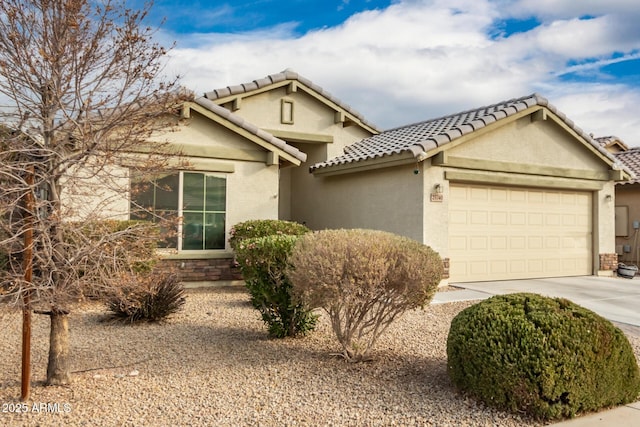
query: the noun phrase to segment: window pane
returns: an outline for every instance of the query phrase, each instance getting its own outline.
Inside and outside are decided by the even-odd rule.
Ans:
[[[155,210],[172,210],[177,211],[178,207],[179,191],[179,174],[176,173],[167,175],[160,177],[156,180],[155,191]]]
[[[181,236],[181,250],[224,249],[226,245],[225,234],[226,190],[226,178],[197,172],[182,172],[182,190],[180,186],[180,173],[166,173],[158,175],[153,182],[132,179],[131,189],[130,218],[135,219],[146,219],[159,223],[162,232],[158,247],[169,248],[177,248]],[[182,220],[182,236],[177,235],[179,216]],[[180,198],[184,201],[181,210],[178,204]]]
[[[202,211],[204,207],[204,174],[200,173],[184,173],[183,190],[183,209],[188,210],[198,210]]]
[[[160,224],[160,239],[158,242],[158,247],[163,248],[177,248],[177,243],[178,241],[177,236],[178,212],[173,210],[167,210],[165,211],[156,211],[156,215],[155,220]]]
[[[131,219],[150,219],[148,214],[153,208],[153,198],[154,194],[153,189],[153,184],[148,182],[144,182],[133,182],[131,186],[130,207]]]
[[[226,180],[227,179],[213,176],[206,176],[206,211],[225,211],[226,199]]]
[[[200,250],[204,249],[203,245],[204,237],[204,228],[203,213],[184,213],[183,222],[183,236],[182,249],[187,250]]]
[[[225,249],[225,213],[207,213],[205,216],[206,220],[205,225],[205,249]]]
[[[158,210],[166,210],[177,211],[178,205],[178,174],[161,175],[151,180],[133,179],[131,185],[130,218],[136,220],[146,220],[156,222],[159,218],[155,215],[158,215]]]

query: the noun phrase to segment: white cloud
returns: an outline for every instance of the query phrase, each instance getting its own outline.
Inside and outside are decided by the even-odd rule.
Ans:
[[[608,0],[606,1],[598,0],[500,0],[496,2],[501,10],[509,16],[520,17],[536,16],[546,20],[564,19],[583,16],[588,16],[608,14],[633,15],[637,16],[640,12],[635,0]]]
[[[244,34],[197,34],[186,40],[186,47],[174,49],[169,70],[184,73],[184,84],[199,93],[222,87],[246,82],[291,68],[323,87],[383,128],[402,125],[539,91],[587,132],[618,135],[630,145],[640,145],[640,125],[632,114],[640,104],[640,88],[617,84],[588,83],[570,84],[559,77],[572,72],[598,71],[598,64],[605,64],[613,52],[632,53],[640,48],[640,34],[633,33],[624,14],[628,9],[628,1],[601,2],[597,1],[539,1],[499,2],[487,0],[396,1],[388,9],[364,12],[353,16],[342,25],[295,36],[293,27],[285,25]],[[533,14],[543,21],[542,25],[528,32],[493,39],[489,33],[499,17],[526,17]],[[598,15],[592,19],[576,19],[585,14]],[[620,30],[628,37],[620,38]]]
[[[625,85],[605,84],[593,84],[586,87],[578,84],[568,84],[570,85],[559,86],[550,91],[551,102],[559,109],[564,112],[579,126],[584,130],[597,136],[604,136],[615,135],[631,146],[640,146],[640,141],[638,131],[640,127],[640,117],[637,113],[640,102],[640,90],[630,91]]]

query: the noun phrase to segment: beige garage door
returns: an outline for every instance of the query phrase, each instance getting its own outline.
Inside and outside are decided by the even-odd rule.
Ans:
[[[491,186],[452,184],[450,190],[449,228],[450,268],[450,283],[477,281],[584,275],[592,275],[592,223],[591,192],[582,192]]]

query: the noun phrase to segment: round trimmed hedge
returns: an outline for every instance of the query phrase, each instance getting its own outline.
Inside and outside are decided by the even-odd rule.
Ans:
[[[566,299],[546,297],[528,293],[519,293],[492,297],[462,311],[452,321],[447,343],[448,369],[450,377],[457,388],[472,395],[489,405],[512,411],[524,412],[536,418],[548,420],[573,417],[580,412],[587,412],[635,401],[640,393],[640,372],[632,349],[623,332],[601,316]]]

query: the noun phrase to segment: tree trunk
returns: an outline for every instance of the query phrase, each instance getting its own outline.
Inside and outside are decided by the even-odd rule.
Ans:
[[[69,358],[69,340],[68,317],[67,313],[61,313],[53,311],[50,315],[51,322],[50,335],[50,343],[46,385],[65,385],[71,382]]]

